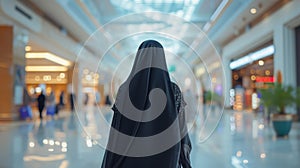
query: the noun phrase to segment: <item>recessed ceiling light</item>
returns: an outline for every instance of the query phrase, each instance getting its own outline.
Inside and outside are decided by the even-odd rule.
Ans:
[[[35,76],[35,80],[38,81],[40,80],[40,77],[39,76]]]
[[[25,49],[25,51],[31,51],[32,47],[31,49],[31,46],[26,46]]]
[[[65,73],[60,73],[59,76],[61,78],[65,78]]]
[[[251,8],[250,11],[251,14],[256,14],[257,13],[257,9],[255,8]]]

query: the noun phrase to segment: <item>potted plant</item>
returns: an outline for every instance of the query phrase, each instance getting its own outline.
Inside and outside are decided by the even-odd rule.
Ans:
[[[212,91],[205,91],[204,96],[205,102],[209,104],[220,104],[222,98],[221,97],[221,96],[216,93]]]
[[[300,90],[296,89],[291,86],[286,86],[279,82],[275,82],[273,86],[269,86],[268,88],[260,90],[261,94],[262,95],[261,100],[264,105],[268,110],[269,113],[271,113],[271,117],[273,125],[275,131],[277,136],[286,136],[289,134],[292,124],[293,119],[293,115],[285,112],[287,106],[288,107],[289,107],[300,104],[299,100],[299,96]],[[281,79],[279,76],[277,79]]]

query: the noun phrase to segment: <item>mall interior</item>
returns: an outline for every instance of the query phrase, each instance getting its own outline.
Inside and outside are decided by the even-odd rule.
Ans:
[[[300,0],[116,0],[0,0],[0,160],[0,168],[31,168],[35,167],[64,168],[101,167],[113,114],[112,107],[119,87],[129,74],[139,45],[145,40],[154,39],[161,43],[164,48],[170,77],[180,88],[187,103],[186,111],[196,111],[197,116],[193,118],[193,122],[187,123],[192,146],[190,157],[192,168],[283,168],[300,168],[300,112],[299,108],[300,90],[300,71],[297,67],[300,63]],[[43,92],[45,105],[40,116],[40,96]],[[283,130],[288,130],[284,135],[278,132]],[[281,109],[286,113],[278,115]]]

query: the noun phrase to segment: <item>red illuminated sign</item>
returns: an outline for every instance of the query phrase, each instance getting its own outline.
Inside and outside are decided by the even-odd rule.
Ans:
[[[270,83],[274,83],[275,82],[275,78],[273,77],[256,77],[256,82]]]

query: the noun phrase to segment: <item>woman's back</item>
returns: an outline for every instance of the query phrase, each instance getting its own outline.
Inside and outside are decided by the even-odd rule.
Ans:
[[[114,114],[111,126],[109,141],[102,165],[102,168],[133,168],[137,167],[148,168],[177,168],[184,162],[189,164],[189,160],[187,161],[179,160],[183,158],[187,160],[191,148],[185,148],[189,151],[183,151],[181,138],[186,135],[185,122],[183,113],[179,113],[180,109],[185,108],[180,90],[178,86],[170,81],[170,79],[165,60],[164,52],[162,47],[158,42],[150,40],[143,42],[139,48],[132,70],[127,80],[119,88],[115,103],[113,107]],[[189,139],[185,143],[190,147]],[[181,157],[182,154],[186,157]]]

